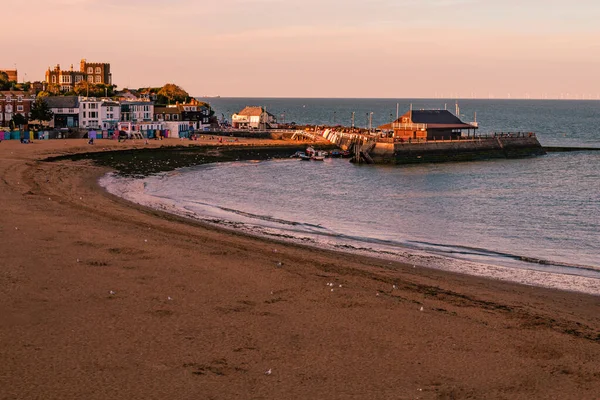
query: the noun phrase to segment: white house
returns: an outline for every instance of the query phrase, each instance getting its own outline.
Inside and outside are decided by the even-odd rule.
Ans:
[[[121,122],[130,122],[134,123],[145,122],[152,122],[154,118],[154,103],[149,101],[123,101],[120,103],[121,109]]]
[[[277,122],[276,117],[272,114],[267,112],[263,107],[247,106],[240,112],[232,115],[232,127],[242,129],[262,129],[277,128]]]
[[[121,108],[119,103],[114,101],[109,100],[105,100],[101,103],[100,110],[100,118],[101,128],[104,130],[111,130],[116,129],[119,122],[121,118]]]
[[[104,101],[103,99],[98,99],[94,97],[79,97],[79,124],[81,128],[94,129],[102,129],[101,118],[101,106]]]

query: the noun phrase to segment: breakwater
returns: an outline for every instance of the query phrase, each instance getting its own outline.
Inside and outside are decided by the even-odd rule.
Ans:
[[[371,158],[374,164],[402,164],[428,162],[466,161],[505,158],[519,158],[547,154],[535,136],[527,134],[523,135],[516,134],[512,136],[500,136],[469,138],[462,138],[458,140],[431,141],[411,143],[405,142],[393,142],[377,141],[365,155]]]

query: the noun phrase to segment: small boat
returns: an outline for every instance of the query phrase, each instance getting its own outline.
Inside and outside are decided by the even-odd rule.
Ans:
[[[344,158],[349,157],[351,156],[350,151],[346,150],[345,151],[341,150],[332,150],[329,155],[333,158]]]
[[[298,158],[303,161],[310,161],[312,157],[303,152],[300,152]]]
[[[325,157],[327,156],[327,152],[323,151],[317,151],[311,156],[312,160],[319,161],[324,161]]]
[[[291,154],[290,158],[299,158],[302,156],[300,155],[305,155],[305,153],[301,151],[299,151],[295,152],[292,156]]]

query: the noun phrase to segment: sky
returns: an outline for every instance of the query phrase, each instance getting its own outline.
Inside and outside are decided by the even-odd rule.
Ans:
[[[43,80],[47,67],[59,64],[66,70],[72,63],[76,69],[81,59],[110,63],[113,81],[119,88],[157,86],[169,82],[178,84],[194,96],[255,97],[440,98],[600,98],[600,2],[596,0],[332,0],[220,0],[216,1],[182,0],[28,0],[0,6],[2,29],[0,44],[0,69],[18,67],[20,80]]]

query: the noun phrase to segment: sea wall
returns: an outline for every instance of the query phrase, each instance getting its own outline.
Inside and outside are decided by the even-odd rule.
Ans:
[[[387,143],[379,141],[369,153],[375,163],[382,164],[400,164],[430,162],[465,161],[499,158],[515,158],[546,154],[536,136],[514,137],[499,137],[446,141],[433,141],[412,143],[406,142]]]

